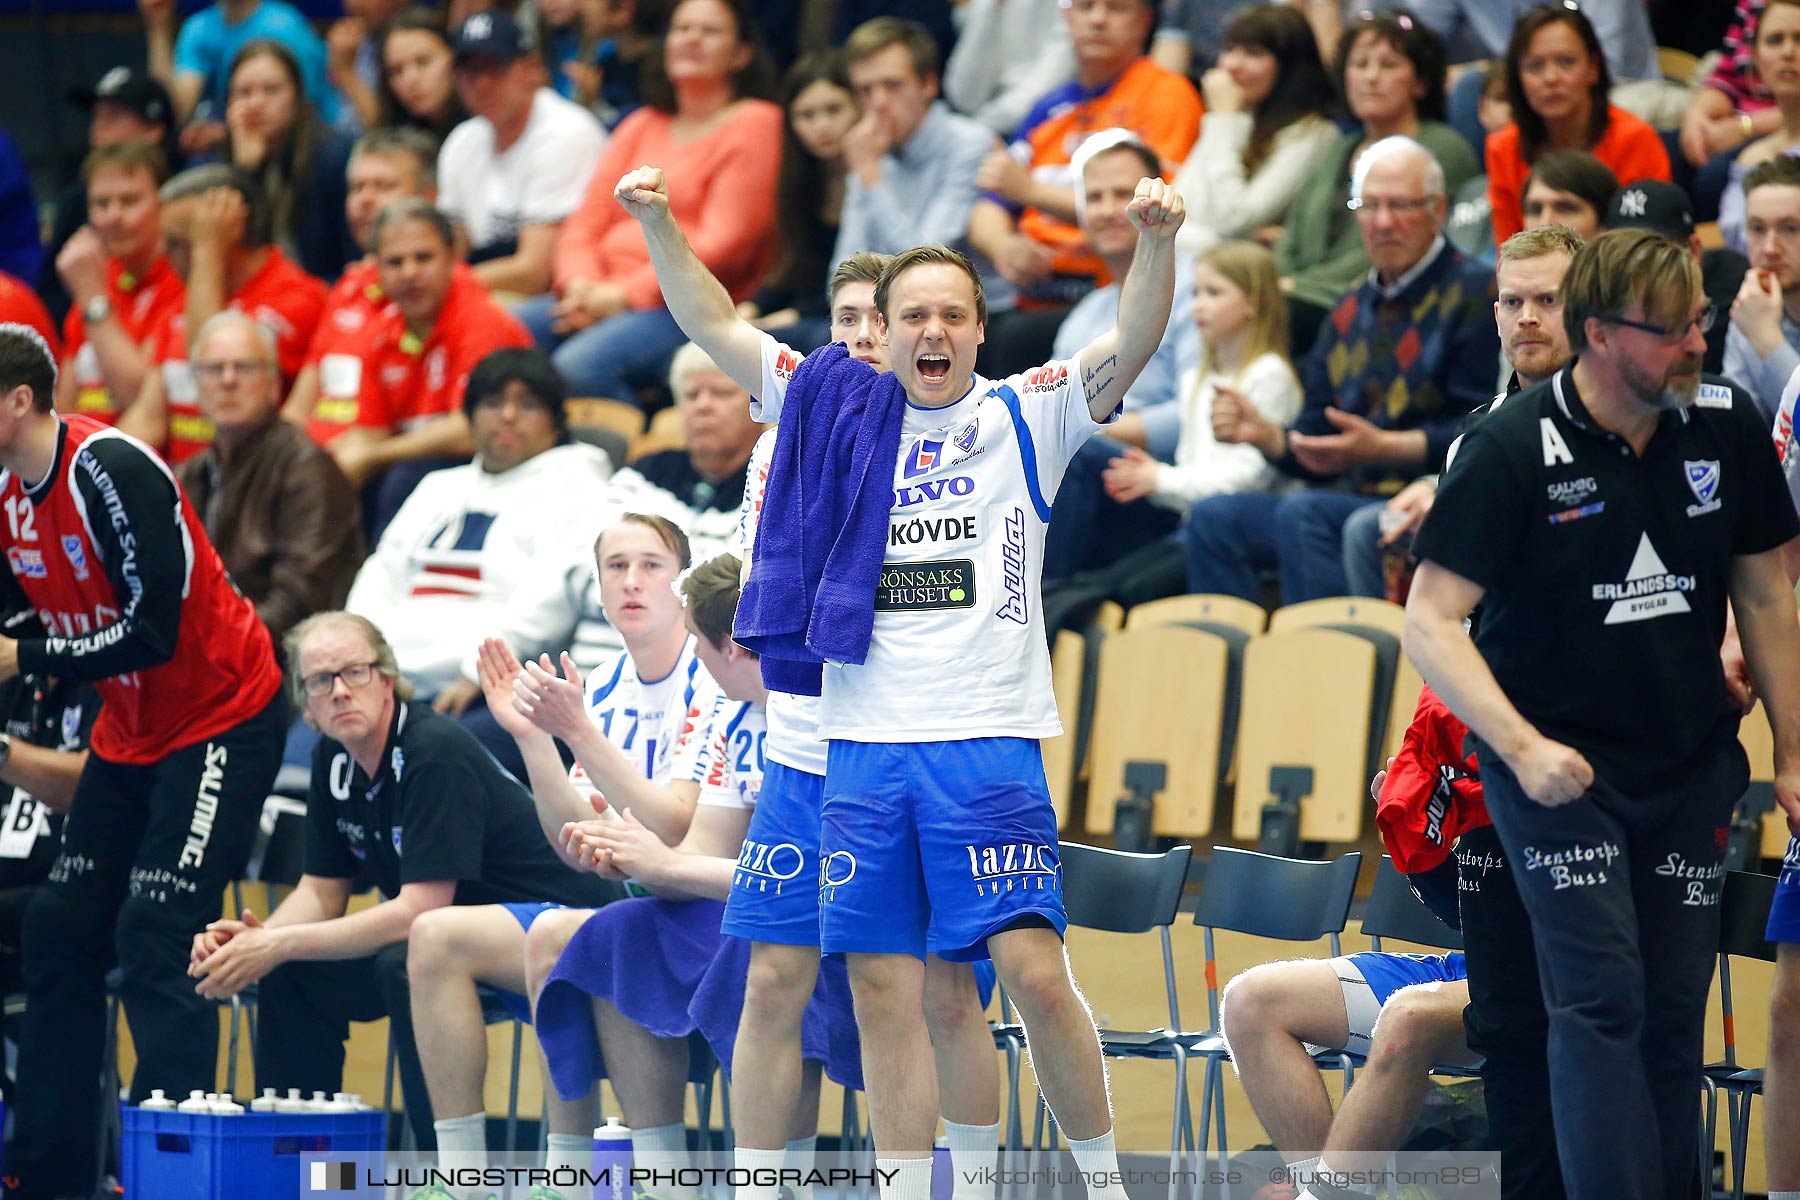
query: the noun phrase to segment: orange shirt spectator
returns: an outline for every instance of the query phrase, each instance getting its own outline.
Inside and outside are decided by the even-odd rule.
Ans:
[[[1009,149],[1014,158],[1024,161],[1033,178],[1074,191],[1074,181],[1070,165],[1074,151],[1089,134],[1116,126],[1134,132],[1163,159],[1165,179],[1187,158],[1198,137],[1204,107],[1193,83],[1141,56],[1110,82],[1097,89],[1085,89],[1074,80],[1046,94],[1031,110]],[[1017,231],[1054,250],[1046,293],[1025,292],[1023,300],[1068,303],[1108,280],[1104,266],[1076,225],[1033,206],[1018,212]],[[1006,206],[1006,200],[991,194],[987,197]]]
[[[141,277],[128,272],[116,258],[108,263],[106,294],[116,318],[135,342],[145,343],[184,312],[186,286],[165,257],[159,257]],[[64,354],[72,358],[76,392],[75,411],[110,425],[116,421],[119,410],[104,377],[98,356],[87,342],[85,320],[79,305],[70,308],[64,323]]]
[[[326,285],[300,268],[275,247],[269,247],[266,263],[226,302],[229,309],[245,313],[275,333],[283,390],[290,386],[304,362],[326,300]],[[151,355],[158,366],[167,413],[165,456],[171,464],[179,464],[212,444],[213,426],[200,412],[194,379],[188,361],[188,329],[184,312],[167,322],[154,342]]]
[[[1608,105],[1608,123],[1603,136],[1590,151],[1622,181],[1650,179],[1671,182],[1671,169],[1665,145],[1656,130],[1643,120],[1619,107]],[[1521,155],[1519,126],[1513,122],[1489,136],[1485,150],[1494,239],[1496,245],[1523,229],[1522,190],[1532,168]]]
[[[29,326],[42,335],[57,359],[61,359],[61,349],[51,316],[43,303],[29,286],[11,274],[0,272],[0,323],[17,323]]]
[[[783,117],[780,106],[752,98],[741,102],[719,125],[701,137],[684,143],[673,136],[674,116],[646,106],[631,114],[614,130],[580,207],[566,221],[559,237],[554,264],[555,285],[559,292],[572,280],[603,281],[623,287],[632,309],[661,307],[662,297],[640,226],[626,215],[612,195],[620,178],[640,164],[654,164],[665,173],[673,215],[699,257],[738,302],[751,296],[772,259],[775,185],[779,164]]]
[[[407,329],[407,321],[397,306],[386,306],[374,319],[363,360],[355,423],[380,428],[404,429],[434,417],[460,412],[469,373],[479,361],[498,348],[531,346],[532,341],[523,324],[491,299],[486,290],[466,267],[459,268],[429,335],[422,340]]]

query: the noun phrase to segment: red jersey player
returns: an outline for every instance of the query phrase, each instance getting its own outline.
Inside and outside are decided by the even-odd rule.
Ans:
[[[0,682],[22,671],[95,682],[104,703],[65,827],[62,853],[24,920],[24,973],[28,1007],[20,1037],[13,1197],[88,1195],[98,1170],[92,1083],[101,1066],[106,969],[116,956],[124,977],[120,991],[139,1053],[134,1099],[157,1087],[172,1095],[213,1086],[218,1019],[185,977],[192,937],[218,915],[224,885],[241,875],[283,744],[287,711],[269,638],[250,603],[236,590],[168,467],[142,444],[90,418],[53,412],[56,361],[42,337],[23,325],[0,324],[0,527],[10,599],[37,612],[49,636],[17,640],[0,636]]]

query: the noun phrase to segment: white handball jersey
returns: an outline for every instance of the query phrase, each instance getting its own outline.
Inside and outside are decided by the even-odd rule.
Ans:
[[[1060,734],[1041,612],[1041,554],[1052,502],[1071,457],[1100,426],[1091,418],[1076,360],[1067,359],[997,381],[975,375],[970,391],[953,405],[932,409],[907,405],[896,466],[886,554],[876,594],[873,634],[867,659],[860,665],[824,668],[820,736],[860,742],[917,742],[1001,736],[1040,739]],[[798,354],[765,335],[761,400],[752,410],[757,420],[777,420]]]
[[[623,651],[588,674],[585,695],[589,719],[652,783],[663,787],[679,776],[678,754],[685,738],[693,741],[704,717],[710,713],[720,692],[694,652],[694,640],[690,635],[674,668],[659,681],[641,681],[628,651]],[[583,799],[599,793],[579,760],[570,768],[569,779]]]
[[[819,698],[769,691],[766,712],[769,758],[787,767],[815,775],[826,774],[827,745],[819,735]],[[776,431],[772,429],[762,434],[755,445],[748,465],[744,499],[740,509],[736,551],[746,564],[752,560],[755,536],[767,484]]]
[[[690,756],[684,748],[679,778],[690,778],[700,786],[697,804],[740,809],[752,809],[757,802],[766,763],[767,728],[764,705],[734,700],[719,693],[700,737],[688,739],[698,751]]]

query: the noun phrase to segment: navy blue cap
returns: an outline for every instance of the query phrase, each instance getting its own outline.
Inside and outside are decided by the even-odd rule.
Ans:
[[[532,38],[514,18],[500,10],[475,13],[465,20],[457,33],[453,47],[455,61],[461,62],[470,57],[483,57],[498,60],[513,60],[530,55],[534,50]]]

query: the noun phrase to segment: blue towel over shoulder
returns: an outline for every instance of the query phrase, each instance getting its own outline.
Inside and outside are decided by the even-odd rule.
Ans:
[[[733,638],[761,656],[764,682],[771,690],[818,696],[823,662],[860,664],[867,656],[874,620],[874,598],[886,552],[895,468],[906,402],[903,388],[894,378],[850,357],[844,346],[833,343],[808,354],[789,382],[775,443],[750,572],[737,609]]]

